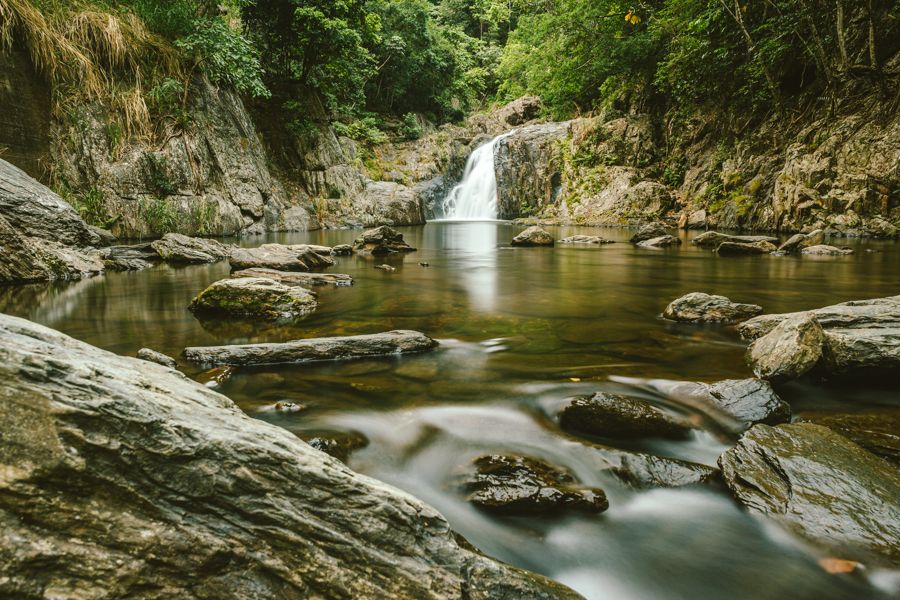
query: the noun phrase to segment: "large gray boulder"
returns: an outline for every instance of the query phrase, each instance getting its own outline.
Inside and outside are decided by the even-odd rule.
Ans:
[[[259,318],[269,320],[295,319],[313,312],[317,306],[316,295],[304,288],[296,286],[289,286],[269,278],[246,277],[221,280],[213,283],[194,298],[188,309],[199,315],[212,315]]]
[[[747,361],[757,377],[772,381],[783,381],[798,378],[813,369],[821,358],[825,336],[821,326],[813,313],[800,313],[783,321],[769,333],[753,342],[747,350]]]
[[[457,535],[438,511],[402,491],[358,474],[279,427],[246,416],[231,400],[163,366],[103,351],[31,322],[0,314],[0,419],[3,423],[0,450],[0,596],[11,598],[330,598],[578,598],[573,592],[540,576],[518,570],[481,555]]]
[[[809,311],[815,318],[824,330],[820,360],[817,370],[829,375],[848,375],[863,371],[894,373],[900,369],[900,295],[869,300],[853,301]],[[747,321],[738,327],[743,338],[752,340],[770,336],[783,323],[805,313],[784,313],[786,314],[763,315]]]
[[[295,364],[313,361],[342,359],[424,352],[437,347],[437,342],[420,332],[397,330],[376,334],[306,339],[282,343],[268,343],[224,346],[190,347],[184,350],[184,356],[190,361],[207,366],[227,365],[240,366],[268,364]]]
[[[744,434],[735,447],[725,452],[719,460],[725,482],[736,498],[751,510],[769,516],[792,531],[820,545],[837,556],[870,562],[873,554],[884,562],[900,564],[900,472],[892,465],[827,428],[815,424],[796,423],[776,426],[756,425]]]
[[[264,244],[256,248],[236,248],[232,250],[229,259],[230,264],[233,270],[238,270],[254,268],[266,268],[287,271],[298,271],[305,272],[330,266],[334,264],[333,259],[319,254],[307,245],[296,245]]]
[[[367,184],[364,194],[356,201],[357,209],[363,211],[364,226],[392,225],[396,226],[411,225],[420,225],[425,223],[424,209],[420,198],[416,191],[400,183],[388,181],[374,181]]]
[[[750,304],[735,303],[726,297],[698,292],[693,292],[679,298],[670,303],[663,312],[663,317],[675,321],[693,323],[701,323],[705,322],[733,324],[759,315],[763,310],[761,306]]]
[[[152,242],[151,246],[164,261],[171,263],[183,263],[187,264],[198,263],[214,263],[228,258],[231,248],[215,240],[187,237],[189,236],[176,233],[167,233],[160,239]]]

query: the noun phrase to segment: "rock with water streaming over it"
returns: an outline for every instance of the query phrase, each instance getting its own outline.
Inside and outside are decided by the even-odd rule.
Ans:
[[[769,516],[790,530],[844,557],[868,561],[873,555],[885,561],[900,565],[900,470],[826,427],[805,423],[795,423],[776,426],[756,425],[744,434],[735,447],[725,452],[719,460],[725,482],[736,498],[751,510]]]
[[[707,231],[695,237],[692,241],[693,244],[705,249],[717,249],[722,243],[747,244],[754,244],[762,242],[766,242],[773,245],[778,244],[778,238],[769,236],[758,236],[736,235],[725,234],[714,231]]]
[[[358,238],[353,242],[353,250],[359,254],[368,255],[380,255],[415,251],[416,249],[405,242],[402,234],[388,226],[382,226],[366,231]]]
[[[202,263],[214,263],[228,258],[232,248],[215,240],[190,237],[176,233],[167,233],[160,239],[154,241],[150,244],[153,250],[165,261],[171,263],[197,264]]]
[[[764,309],[759,305],[735,303],[726,297],[698,292],[694,292],[681,297],[670,303],[663,312],[663,318],[681,322],[698,323],[707,322],[733,324],[759,315]]]
[[[539,226],[532,226],[521,232],[512,238],[511,243],[512,246],[522,246],[526,247],[543,246],[552,246],[554,243],[554,237]]]
[[[668,235],[667,229],[663,223],[650,223],[642,226],[629,240],[632,244],[636,244],[655,238],[662,237]]]
[[[256,248],[236,248],[232,250],[229,260],[232,270],[240,270],[254,268],[267,268],[276,270],[305,272],[327,267],[334,264],[334,260],[327,256],[322,256],[306,245],[264,244]]]
[[[648,437],[682,440],[690,437],[693,425],[685,419],[673,415],[640,398],[602,392],[593,395],[575,398],[560,414],[560,424],[563,429],[571,432],[607,438],[627,440]]]
[[[253,277],[273,279],[286,285],[307,286],[319,286],[332,285],[340,287],[353,285],[353,280],[351,275],[335,273],[309,273],[262,268],[252,268],[233,272],[230,277],[235,278]]]
[[[474,471],[463,477],[460,488],[467,494],[466,500],[482,509],[504,515],[527,515],[556,514],[568,511],[598,513],[607,510],[609,503],[602,489],[580,485],[569,471],[530,457],[509,455],[489,455],[476,458],[472,464]]]
[[[272,279],[256,277],[241,278],[220,280],[212,284],[194,298],[189,307],[191,311],[201,315],[220,315],[240,317],[252,317],[270,320],[291,319],[306,315],[316,310],[317,304],[316,295],[302,287],[286,285]]]
[[[4,598],[350,598],[581,598],[561,585],[483,556],[454,532],[438,511],[404,492],[354,472],[282,428],[249,417],[229,399],[157,364],[106,352],[26,320],[0,314],[0,417],[3,423],[0,454],[0,594]]]
[[[416,331],[396,330],[375,334],[306,339],[280,343],[268,343],[224,346],[190,347],[184,350],[184,356],[189,361],[208,366],[223,365],[242,366],[272,364],[295,364],[326,360],[336,360],[423,352],[434,349],[439,344],[424,334]]]

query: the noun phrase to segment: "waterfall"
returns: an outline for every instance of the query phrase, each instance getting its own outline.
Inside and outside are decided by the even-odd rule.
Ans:
[[[442,203],[444,219],[461,220],[496,220],[498,216],[498,204],[494,160],[495,149],[500,142],[514,132],[510,131],[501,135],[482,145],[472,152],[467,160],[462,181],[452,189]]]

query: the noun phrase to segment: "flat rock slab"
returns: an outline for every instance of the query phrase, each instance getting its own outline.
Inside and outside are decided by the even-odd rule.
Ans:
[[[637,247],[650,248],[661,248],[679,245],[682,243],[680,239],[671,235],[665,235],[648,239],[637,243]]]
[[[840,248],[833,246],[820,244],[803,248],[800,252],[804,255],[833,256],[843,256],[852,254],[855,252],[850,248]]]
[[[724,234],[716,231],[707,231],[693,238],[692,243],[702,248],[715,249],[719,247],[722,243],[754,244],[760,242],[766,242],[774,245],[778,244],[778,238],[769,236],[753,236]]]
[[[759,315],[764,309],[759,305],[735,303],[726,297],[698,292],[694,292],[676,299],[667,306],[663,313],[664,318],[680,322],[699,323],[703,322],[733,324]]]
[[[900,295],[866,300],[856,300],[802,312],[812,312],[824,330],[841,329],[891,329],[900,328]],[[752,340],[766,334],[783,321],[799,313],[781,313],[777,314],[767,314],[748,320],[737,327],[743,339]]]
[[[171,263],[191,264],[214,263],[228,258],[232,248],[215,240],[189,237],[178,233],[168,233],[158,240],[153,241],[150,245],[162,260]]]
[[[378,598],[582,598],[561,585],[483,556],[457,535],[439,512],[407,493],[354,472],[284,429],[248,416],[228,398],[160,365],[107,352],[23,319],[0,315],[0,419],[3,423],[0,450],[0,595],[9,598],[42,597],[47,589],[60,598]]]
[[[597,245],[602,244],[611,244],[615,242],[598,236],[578,235],[567,237],[559,240],[559,243],[564,244],[593,244]]]
[[[461,482],[461,488],[467,495],[466,499],[480,508],[495,513],[507,515],[524,515],[557,514],[570,511],[598,513],[610,507],[603,489],[579,485],[572,474],[561,468],[531,457],[508,455],[489,455],[474,459],[472,466],[473,472],[465,476]]]
[[[758,424],[746,432],[735,447],[726,452],[718,459],[725,482],[736,498],[751,510],[769,516],[796,533],[834,552],[836,556],[867,561],[873,554],[890,563],[900,564],[900,470],[826,427],[805,423],[795,423],[773,427]]]
[[[353,284],[353,280],[350,275],[333,273],[312,273],[294,272],[263,268],[252,268],[231,273],[231,278],[254,277],[259,277],[272,279],[288,285],[307,286],[322,286],[326,285],[343,286],[349,286]]]
[[[808,422],[827,427],[858,444],[867,450],[885,458],[900,466],[900,408],[883,407],[879,409],[872,409],[856,413],[844,413],[808,411],[798,415],[797,421]]]
[[[245,278],[227,279],[215,282],[195,297],[189,306],[190,310],[200,315],[207,314],[241,317],[250,317],[270,320],[293,319],[309,314],[317,308],[316,295],[302,287],[286,285],[270,278],[246,277]]]
[[[537,246],[552,246],[554,243],[554,237],[539,226],[533,226],[526,229],[513,237],[510,243],[514,246],[532,247]]]
[[[746,243],[730,242],[726,241],[718,245],[715,252],[720,256],[739,256],[769,254],[777,250],[775,245],[768,241],[761,241],[750,243]]]
[[[282,343],[271,343],[240,345],[197,347],[189,347],[184,350],[184,355],[187,360],[207,366],[226,365],[241,366],[275,364],[295,364],[327,360],[338,360],[387,355],[424,352],[435,348],[439,343],[422,333],[408,330],[396,330],[377,334],[306,339]]]
[[[233,270],[240,270],[254,268],[268,268],[277,270],[306,272],[327,267],[335,264],[332,258],[320,255],[308,246],[304,245],[265,244],[256,248],[235,248],[231,253],[229,261]]]
[[[647,437],[655,437],[680,440],[690,437],[693,426],[686,420],[670,414],[655,406],[650,402],[639,398],[600,392],[590,396],[576,398],[560,413],[560,426],[570,432],[615,439],[633,439]]]

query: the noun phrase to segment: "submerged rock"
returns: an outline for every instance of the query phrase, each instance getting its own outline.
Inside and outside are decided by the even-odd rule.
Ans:
[[[615,242],[598,236],[580,235],[575,235],[559,240],[559,243],[566,244],[610,244]]]
[[[837,553],[842,557],[866,559],[872,552],[895,564],[900,564],[900,470],[827,428],[807,423],[795,423],[776,426],[756,425],[744,434],[736,446],[723,454],[719,461],[726,484],[738,500],[753,511],[767,515],[796,533]]]
[[[900,296],[849,302],[810,311],[824,330],[821,357],[817,370],[830,375],[846,375],[863,371],[893,373],[900,369]],[[757,339],[772,334],[779,325],[804,313],[786,313],[771,315],[762,315],[739,325],[739,331],[745,339]]]
[[[172,358],[164,354],[148,348],[143,348],[138,350],[136,354],[137,358],[165,366],[173,369],[177,367],[177,362]]]
[[[690,437],[693,426],[686,420],[672,415],[658,408],[646,400],[621,395],[599,392],[591,396],[577,397],[560,413],[560,424],[563,429],[571,432],[616,439],[631,439],[645,437],[656,437],[681,440]]]
[[[557,513],[572,511],[598,513],[607,509],[609,505],[605,493],[599,488],[580,486],[568,471],[533,458],[521,456],[490,455],[478,458],[473,461],[474,472],[464,478],[461,488],[467,493],[467,500],[482,509],[506,515],[527,515]]]
[[[231,278],[258,277],[276,280],[286,285],[309,286],[322,286],[326,285],[347,286],[354,284],[351,275],[334,273],[309,273],[262,268],[252,268],[233,272]]]
[[[805,412],[798,416],[798,421],[812,423],[824,426],[851,440],[871,452],[892,461],[895,465],[900,466],[900,409],[884,407],[856,413]]]
[[[554,243],[554,238],[547,232],[538,226],[532,226],[517,234],[510,242],[512,246],[524,246],[528,247],[537,246],[552,246]]]
[[[0,415],[3,425],[0,449],[0,585],[3,597],[40,597],[51,591],[56,597],[295,598],[579,598],[577,594],[540,576],[525,572],[481,555],[453,531],[439,512],[408,494],[355,472],[281,428],[247,416],[229,399],[157,364],[109,353],[22,319],[0,315]]]
[[[402,234],[388,226],[382,226],[366,231],[358,238],[353,242],[353,250],[359,254],[368,255],[379,255],[415,251],[416,249],[405,242]]]
[[[717,249],[721,244],[726,242],[736,244],[755,244],[761,242],[767,242],[774,245],[778,243],[778,238],[769,236],[756,236],[734,235],[725,234],[714,231],[707,231],[693,238],[692,243],[702,248],[713,249]]]
[[[165,262],[190,264],[207,263],[214,263],[228,258],[231,248],[215,240],[189,237],[178,233],[167,233],[162,238],[151,243],[152,248]]]
[[[268,278],[247,277],[216,281],[194,298],[189,307],[191,311],[201,314],[214,314],[245,317],[254,317],[272,320],[297,318],[313,312],[317,306],[315,294],[301,287],[287,285]]]
[[[680,239],[671,235],[664,235],[662,236],[653,238],[642,241],[636,244],[638,247],[653,248],[660,248],[678,245],[682,243]]]
[[[667,235],[667,229],[663,223],[650,223],[642,226],[629,240],[632,244],[636,244],[655,238],[663,237]]]
[[[231,253],[229,261],[233,270],[240,270],[254,268],[267,268],[276,270],[305,272],[334,265],[334,261],[329,257],[320,255],[306,245],[297,245],[289,246],[278,244],[265,244],[256,248],[235,248]]]
[[[768,254],[776,251],[776,246],[768,241],[759,241],[751,243],[742,243],[725,241],[718,245],[716,249],[716,253],[721,256],[732,256],[749,255]]]
[[[791,253],[812,246],[822,244],[825,238],[824,231],[820,229],[807,233],[798,233],[794,235],[778,247],[779,252]]]
[[[855,252],[849,248],[839,248],[828,245],[813,245],[805,248],[801,250],[801,254],[807,255],[836,256],[849,255]]]
[[[747,350],[747,361],[756,376],[760,378],[775,381],[783,381],[797,378],[807,373],[815,367],[821,357],[825,337],[822,328],[813,313],[800,313],[783,321],[768,334],[754,341]]]
[[[726,297],[698,292],[694,292],[681,297],[670,303],[663,312],[663,317],[674,321],[695,323],[706,322],[733,324],[759,315],[764,310],[759,305],[734,303]]]
[[[224,346],[191,347],[184,349],[184,355],[189,361],[209,366],[218,365],[232,365],[237,366],[271,364],[293,364],[324,360],[332,360],[422,352],[433,349],[438,345],[436,341],[419,332],[413,331],[396,330],[383,333],[363,335],[305,339],[282,343],[268,343]]]
[[[354,431],[323,431],[311,433],[303,433],[300,437],[315,449],[325,453],[346,464],[352,452],[365,447],[369,444],[369,440],[361,433]]]

